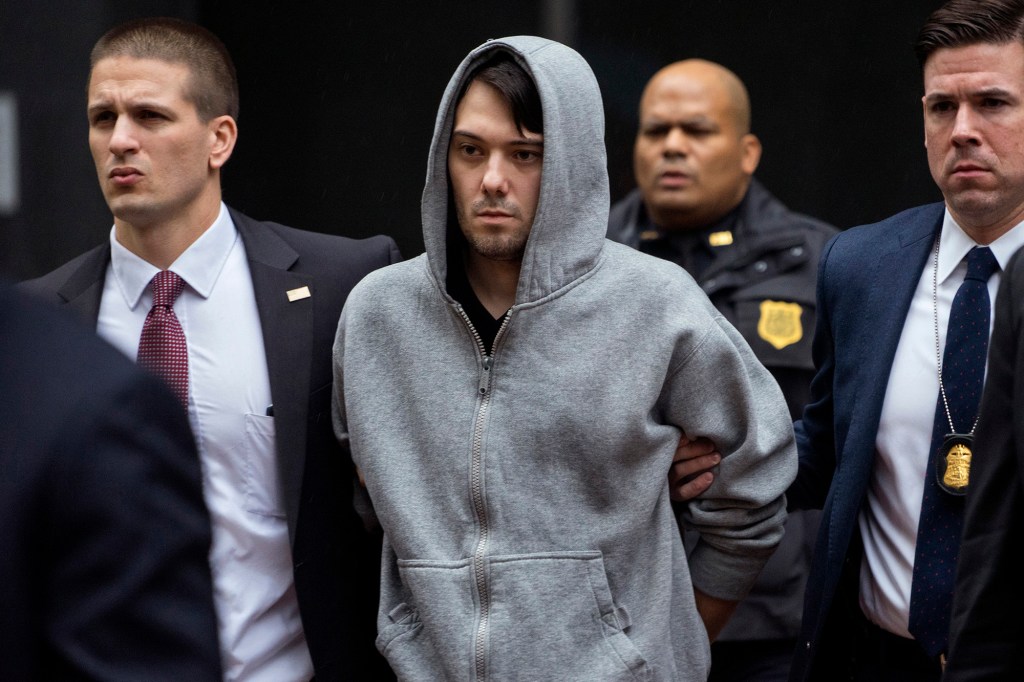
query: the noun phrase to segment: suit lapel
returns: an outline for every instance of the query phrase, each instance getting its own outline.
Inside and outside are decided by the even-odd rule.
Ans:
[[[867,276],[872,284],[867,300],[858,305],[862,307],[855,319],[861,320],[857,336],[858,347],[852,350],[852,357],[861,358],[868,363],[855,392],[851,426],[851,442],[858,443],[873,451],[881,412],[895,355],[912,299],[932,248],[935,235],[941,227],[942,207],[940,203],[935,209],[916,214],[912,220],[895,224],[887,235]]]
[[[273,231],[232,210],[231,214],[245,246],[262,330],[273,403],[278,472],[285,504],[290,538],[294,542],[306,455],[307,421],[314,310],[312,297],[289,301],[288,292],[305,286],[315,293],[313,276],[289,271],[300,255]]]
[[[63,304],[94,327],[98,319],[101,298],[104,287],[106,270],[110,262],[110,246],[108,241],[100,246],[86,253],[81,264],[59,288],[56,293],[63,300]]]

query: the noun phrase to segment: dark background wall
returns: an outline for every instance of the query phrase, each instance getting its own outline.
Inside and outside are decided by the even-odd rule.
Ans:
[[[574,45],[591,64],[604,92],[613,200],[632,187],[631,146],[636,124],[636,105],[645,80],[665,63],[693,55],[719,61],[735,71],[748,85],[753,103],[753,127],[766,148],[758,175],[789,206],[845,227],[882,218],[905,207],[941,198],[928,173],[922,142],[920,72],[910,49],[918,28],[941,0],[823,3],[818,0],[683,0],[629,3],[578,0],[506,2],[458,0],[410,3],[272,2],[216,0],[111,2],[6,0],[0,4],[0,93],[13,93],[17,101],[19,205],[0,214],[0,270],[15,278],[39,275],[106,238],[111,220],[99,192],[88,151],[84,95],[89,47],[107,27],[130,17],[163,14],[198,20],[222,37],[237,62],[242,94],[239,144],[224,173],[225,201],[252,215],[318,231],[360,236],[386,232],[396,238],[406,257],[420,253],[419,202],[436,108],[447,80],[464,54],[487,38],[522,33],[546,35]]]

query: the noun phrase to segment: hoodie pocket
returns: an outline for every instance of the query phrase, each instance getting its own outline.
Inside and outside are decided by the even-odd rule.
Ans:
[[[488,606],[484,628],[478,630],[482,613],[472,588],[469,561],[456,563],[399,561],[402,580],[415,604],[401,604],[389,613],[392,624],[381,632],[377,644],[402,680],[468,679],[478,654],[483,656],[489,680],[556,680],[567,682],[632,682],[651,679],[651,670],[629,636],[629,615],[612,597],[600,552],[587,551],[489,557],[487,564]],[[476,633],[485,633],[481,648],[476,648]]]
[[[472,587],[471,559],[455,561],[398,560],[398,569],[407,599],[388,611],[389,624],[381,629],[376,641],[377,647],[399,678],[405,682],[434,682],[471,679],[473,635],[477,614]]]

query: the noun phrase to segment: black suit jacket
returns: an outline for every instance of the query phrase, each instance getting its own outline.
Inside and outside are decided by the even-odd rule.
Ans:
[[[295,581],[302,621],[318,680],[381,679],[390,674],[374,647],[379,567],[379,538],[371,538],[363,529],[352,503],[353,466],[338,444],[332,430],[330,406],[332,391],[332,346],[342,306],[351,288],[370,271],[401,260],[394,240],[381,236],[358,240],[298,230],[270,222],[259,222],[231,209],[231,215],[245,246],[263,332],[274,411],[277,454],[292,547]],[[96,323],[111,249],[106,243],[25,286]],[[312,296],[290,302],[286,292],[307,286]]]
[[[185,412],[164,386],[81,325],[0,284],[0,680],[81,679],[110,680],[219,680],[221,674],[208,554],[211,538],[209,519],[202,495],[199,462]]]
[[[1024,251],[1019,251],[1006,266],[995,305],[995,320],[990,343],[987,376],[981,404],[965,511],[950,632],[950,650],[945,680],[1024,680],[1024,623],[1019,609],[1024,602],[1024,561],[1021,556],[1024,526],[1024,371]]]

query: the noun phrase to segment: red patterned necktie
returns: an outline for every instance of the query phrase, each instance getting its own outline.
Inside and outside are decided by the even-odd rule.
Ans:
[[[165,270],[155,275],[151,282],[153,293],[153,305],[146,317],[140,338],[137,359],[138,364],[159,376],[168,384],[187,410],[188,402],[188,356],[185,336],[178,319],[173,310],[173,304],[184,288],[184,282],[176,273]]]

